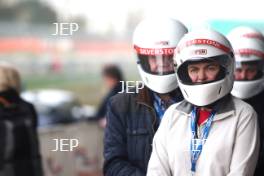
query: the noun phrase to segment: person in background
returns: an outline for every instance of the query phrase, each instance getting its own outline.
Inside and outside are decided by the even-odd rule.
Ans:
[[[260,131],[260,152],[257,167],[255,172],[255,176],[259,176],[263,175],[264,171],[264,122],[264,73],[263,75],[264,67],[264,37],[261,32],[251,27],[240,26],[235,28],[227,35],[234,49],[236,65],[234,86],[231,93],[234,96],[243,100],[248,103],[254,108],[258,115],[258,120]]]
[[[18,72],[12,65],[5,63],[0,62],[0,135],[1,135],[0,139],[1,143],[0,148],[0,175],[11,176],[42,176],[43,174],[42,169],[41,158],[39,150],[39,145],[37,131],[37,117],[36,112],[33,105],[23,100],[19,95],[21,87],[20,76]]]
[[[192,31],[184,36],[179,43],[175,59],[177,65],[176,74],[179,85],[185,99],[178,105],[173,105],[166,111],[160,126],[154,138],[153,145],[153,151],[149,162],[147,176],[185,176],[189,175],[202,176],[252,176],[254,172],[258,157],[258,153],[259,139],[257,117],[256,113],[250,105],[230,95],[233,86],[234,76],[234,59],[233,50],[228,40],[221,34],[211,29]]]
[[[107,125],[105,130],[104,149],[104,155],[105,161],[103,171],[105,176],[145,176],[149,159],[152,149],[152,139],[159,125],[165,111],[171,104],[179,102],[183,99],[182,95],[178,87],[176,79],[174,75],[173,59],[175,47],[180,39],[187,31],[186,27],[180,22],[173,19],[162,18],[160,19],[146,19],[139,23],[136,28],[133,35],[133,42],[137,60],[137,64],[140,75],[145,86],[138,91],[135,89],[128,90],[135,93],[122,93],[115,96],[110,99],[107,114]]]
[[[124,81],[123,75],[121,71],[118,66],[114,65],[107,65],[103,68],[102,72],[102,76],[105,84],[109,91],[103,99],[103,100],[100,104],[96,114],[95,116],[98,121],[99,119],[99,126],[103,128],[105,128],[106,124],[106,111],[108,102],[111,97],[115,95],[119,92],[123,91],[122,88],[122,82],[120,81]]]

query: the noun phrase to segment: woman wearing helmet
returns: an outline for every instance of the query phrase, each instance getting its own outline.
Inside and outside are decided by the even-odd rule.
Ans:
[[[230,94],[233,84],[234,60],[232,47],[229,42],[224,36],[217,32],[212,30],[200,30],[188,33],[180,40],[177,50],[175,61],[177,63],[176,74],[180,88],[184,96],[185,100],[177,106],[173,105],[166,111],[161,124],[154,138],[153,145],[153,150],[148,168],[147,176],[185,176],[189,175],[206,176],[229,176],[233,175],[246,176],[253,175],[257,159],[259,141],[258,137],[257,118],[256,114],[252,107],[242,101],[231,96]]]
[[[234,50],[235,56],[236,65],[234,86],[231,93],[235,97],[243,99],[244,101],[248,103],[254,108],[258,115],[258,119],[260,131],[260,153],[258,162],[256,170],[254,176],[263,175],[264,169],[264,148],[263,144],[264,136],[263,132],[264,128],[264,84],[263,86],[264,79],[264,73],[263,75],[264,67],[264,38],[262,34],[254,28],[246,27],[237,27],[232,30],[228,35],[230,41]]]
[[[187,31],[186,27],[181,23],[176,20],[168,19],[147,19],[143,21],[137,26],[133,36],[133,42],[135,51],[137,58],[138,69],[145,86],[144,88],[133,94],[129,93],[118,94],[111,99],[109,103],[107,115],[107,125],[105,130],[104,151],[105,162],[104,165],[104,174],[108,176],[145,176],[152,148],[151,145],[154,134],[165,111],[171,104],[181,101],[183,97],[177,85],[176,77],[174,75],[174,70],[173,61],[174,51],[179,40]],[[135,90],[129,90],[129,92],[135,92]]]

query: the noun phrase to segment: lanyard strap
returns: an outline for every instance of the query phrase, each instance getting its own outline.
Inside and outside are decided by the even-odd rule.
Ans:
[[[191,161],[191,171],[194,173],[196,170],[196,164],[199,157],[201,153],[203,148],[203,144],[205,143],[209,133],[212,123],[214,117],[216,112],[215,110],[212,111],[203,129],[202,134],[200,139],[198,138],[196,134],[197,128],[197,107],[194,107],[191,114],[191,127],[192,137],[190,145]]]
[[[153,104],[156,112],[160,120],[161,120],[167,108],[167,107],[168,106],[177,102],[177,101],[172,98],[170,99],[167,106],[165,105],[166,102],[159,97],[158,96],[157,94],[153,93],[154,97],[154,101]]]
[[[156,100],[154,102],[154,107],[157,114],[160,120],[162,118],[165,112],[164,106],[163,108],[161,104],[160,106]]]

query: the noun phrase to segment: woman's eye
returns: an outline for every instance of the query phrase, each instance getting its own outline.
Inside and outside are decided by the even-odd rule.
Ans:
[[[192,73],[196,73],[197,71],[197,69],[191,69],[190,72]]]
[[[216,67],[212,66],[208,67],[208,70],[213,71],[217,70],[216,69]]]

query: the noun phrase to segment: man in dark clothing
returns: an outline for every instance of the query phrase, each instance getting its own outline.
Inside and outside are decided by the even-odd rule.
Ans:
[[[96,119],[99,120],[99,125],[104,128],[106,124],[106,117],[107,105],[110,98],[115,95],[119,92],[123,91],[122,82],[120,81],[123,81],[123,76],[121,70],[115,65],[108,65],[103,68],[102,74],[104,81],[104,82],[109,89],[110,89],[106,96],[103,99],[103,100],[99,106],[95,116]]]
[[[152,91],[146,87],[145,87],[136,94],[119,94],[113,97],[112,98],[109,103],[109,107],[107,115],[107,127],[105,131],[105,149],[104,154],[105,158],[104,171],[105,175],[114,175],[118,176],[125,175],[129,176],[132,175],[145,175],[152,148],[151,144],[155,133],[159,126],[160,120],[153,105],[153,100]],[[177,97],[176,103],[183,99],[178,87],[177,89],[170,94],[171,97]]]
[[[254,108],[258,115],[258,121],[260,132],[260,149],[259,158],[255,172],[254,176],[259,176],[263,175],[264,169],[264,106],[264,76],[263,72],[264,66],[264,44],[263,35],[254,28],[244,27],[237,27],[231,31],[229,35],[228,35],[235,52],[236,66],[234,87],[231,93],[236,97],[243,99],[244,101],[248,103]]]
[[[264,141],[264,133],[263,135],[264,125],[264,91],[263,91],[258,94],[252,97],[247,99],[242,99],[246,102],[250,104],[254,108],[258,115],[258,120],[260,132],[260,149],[259,158],[255,172],[254,176],[262,176],[264,172],[264,145],[263,147]]]
[[[125,93],[119,94],[111,98],[108,105],[107,116],[107,125],[105,130],[104,149],[104,155],[105,159],[104,168],[104,175],[109,176],[142,176],[146,175],[147,166],[152,150],[152,140],[165,111],[171,104],[179,102],[183,99],[182,95],[177,85],[177,81],[174,72],[173,56],[175,47],[180,39],[187,31],[184,25],[176,20],[167,19],[161,20],[145,20],[138,25],[135,31],[133,41],[135,50],[137,55],[139,72],[144,83],[146,86],[137,93]],[[138,92],[133,89],[128,92]]]

